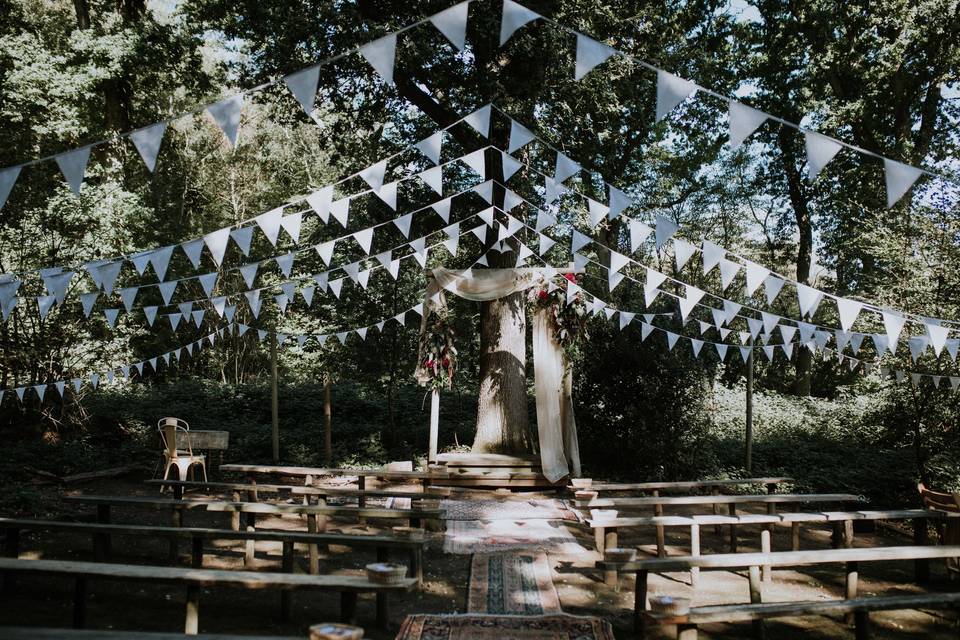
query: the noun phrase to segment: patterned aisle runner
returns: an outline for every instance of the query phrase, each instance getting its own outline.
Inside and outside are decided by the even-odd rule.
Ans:
[[[395,640],[615,640],[610,623],[600,618],[557,614],[534,616],[479,614],[447,615],[416,614],[407,616]]]
[[[467,607],[469,613],[532,615],[562,612],[558,594],[552,580],[551,570],[546,553],[505,553],[495,554],[477,553],[472,558]]]

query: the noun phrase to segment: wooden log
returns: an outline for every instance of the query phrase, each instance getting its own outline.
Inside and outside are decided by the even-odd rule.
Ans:
[[[800,551],[800,522],[792,522],[791,525],[791,551]]]
[[[715,501],[711,506],[713,515],[719,515],[719,506]],[[711,490],[711,495],[715,496],[719,495],[720,491],[720,486],[714,486]],[[721,525],[714,525],[714,531],[715,535],[721,535]]]
[[[199,621],[199,611],[200,589],[199,585],[189,584],[187,588],[184,634],[189,635],[195,635],[198,633]]]
[[[634,608],[634,628],[636,635],[640,638],[645,637],[646,623],[644,613],[648,610],[647,601],[648,584],[649,572],[645,570],[636,571],[635,599]]]
[[[700,542],[700,527],[697,523],[690,526],[691,542],[691,557],[699,557],[701,553]],[[698,586],[700,569],[697,567],[691,567],[690,574],[691,585],[694,589]]]
[[[761,553],[771,553],[771,534],[770,529],[766,528],[761,530]],[[772,570],[770,565],[766,564],[762,566],[762,582],[770,582],[772,579]]]
[[[308,544],[309,572],[312,575],[319,575],[319,546],[315,543]],[[307,529],[309,533],[316,533],[318,528],[317,521],[317,516],[314,514],[308,514],[307,519]]]
[[[234,511],[236,512],[231,513],[231,529],[234,531],[240,531],[240,521],[241,513],[238,511]],[[232,491],[232,498],[234,502],[240,502],[240,491]]]
[[[858,562],[846,562],[846,569],[845,594],[848,600],[856,598],[858,590]],[[848,613],[846,617],[847,624],[851,624],[855,621],[853,614]]]
[[[618,533],[616,527],[613,527],[605,529],[604,544],[604,548],[607,549],[616,548],[618,543]],[[607,585],[619,588],[619,572],[615,570],[606,570],[604,573],[604,581]]]
[[[761,571],[759,566],[754,565],[749,567],[749,581],[750,597],[751,603],[760,603],[763,601],[762,592]],[[764,625],[762,620],[754,620],[752,624],[754,637],[761,640],[765,637],[765,632]]]
[[[853,548],[854,544],[854,533],[853,520],[844,520],[843,539],[843,548]]]

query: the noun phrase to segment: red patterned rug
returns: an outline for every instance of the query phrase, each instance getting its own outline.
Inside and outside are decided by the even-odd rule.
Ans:
[[[417,614],[406,617],[395,640],[615,640],[610,623],[599,618],[574,616],[565,614],[530,616],[475,614],[455,615],[438,615]]]
[[[545,552],[522,553],[475,554],[472,559],[468,593],[467,612],[474,613],[527,615],[538,615],[548,613],[562,613],[558,594],[552,580],[551,568]]]

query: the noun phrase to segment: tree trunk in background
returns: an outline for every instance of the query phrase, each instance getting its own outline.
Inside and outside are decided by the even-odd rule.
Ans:
[[[526,331],[525,294],[520,292],[501,299],[481,303],[478,410],[476,434],[472,449],[475,453],[504,453],[517,454],[527,452],[530,448],[527,436],[528,412],[526,377]],[[487,151],[486,158],[487,178],[495,180],[493,205],[503,207],[504,190],[502,186],[502,160],[499,152]],[[506,253],[487,252],[489,266],[496,268],[511,268],[515,266],[520,245],[511,241],[514,251]],[[488,229],[485,249],[490,249],[499,234],[493,229]]]
[[[801,283],[809,284],[812,256],[812,226],[808,196],[805,192],[798,166],[795,148],[790,137],[793,132],[782,126],[778,138],[784,164],[784,168],[788,184],[788,193],[798,229],[798,245],[796,263],[796,280]],[[812,354],[808,348],[802,346],[797,350],[796,371],[796,378],[794,382],[794,393],[801,396],[809,396],[811,389]]]

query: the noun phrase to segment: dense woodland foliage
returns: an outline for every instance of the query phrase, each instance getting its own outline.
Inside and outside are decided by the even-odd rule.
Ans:
[[[839,295],[938,318],[960,319],[960,229],[957,188],[948,181],[924,180],[897,207],[886,209],[881,163],[841,152],[812,185],[805,178],[802,135],[769,121],[738,151],[729,149],[725,102],[702,95],[686,102],[661,123],[654,124],[655,74],[622,58],[613,58],[578,83],[573,80],[574,37],[546,23],[532,22],[499,49],[500,1],[472,2],[465,51],[460,54],[428,23],[399,37],[395,87],[384,86],[358,54],[322,66],[316,111],[308,117],[282,84],[247,96],[236,150],[204,114],[174,121],[166,134],[155,174],[148,173],[132,145],[115,134],[156,122],[323,60],[443,9],[449,2],[303,1],[0,0],[0,166],[9,166],[106,138],[114,142],[95,150],[80,197],[71,194],[52,161],[25,168],[0,216],[0,269],[7,273],[70,265],[184,241],[264,212],[396,152],[491,101],[591,171],[576,188],[604,202],[602,176],[638,199],[631,216],[649,222],[659,213],[677,220],[687,240],[707,238],[781,273]],[[527,1],[532,9],[708,88],[867,149],[956,178],[960,10],[951,0],[693,2]],[[942,485],[959,485],[958,393],[928,385],[895,384],[799,348],[792,360],[758,361],[755,471],[786,472],[808,487],[869,491],[878,501],[905,502],[920,475]],[[598,476],[677,478],[742,472],[743,364],[732,358],[722,364],[713,351],[693,359],[688,344],[669,352],[661,339],[643,341],[636,323],[621,331],[601,317],[590,322],[588,344],[575,363],[575,392],[585,467]],[[75,465],[78,457],[50,453],[59,447],[106,448],[118,457],[149,449],[148,426],[163,413],[179,412],[195,425],[233,427],[236,457],[268,457],[268,352],[251,332],[142,379],[21,404],[9,391],[2,401],[2,428],[35,454],[35,466]],[[392,322],[366,339],[284,349],[281,354],[283,457],[295,461],[319,461],[322,379],[333,378],[337,461],[375,462],[424,452],[427,416],[413,382],[419,316],[409,314],[406,329]],[[203,328],[148,326],[141,313],[123,314],[116,330],[107,328],[100,300],[90,320],[70,301],[41,320],[35,305],[22,305],[0,328],[0,388],[87,375],[180,346],[219,326],[210,312]],[[283,314],[268,303],[258,320],[241,304],[237,319],[254,327],[300,333],[368,326],[413,306],[423,297],[424,272],[408,259],[396,280],[376,271],[367,290],[347,284],[340,299],[319,294],[309,309],[300,298]],[[453,392],[444,394],[441,445],[470,444],[476,411],[478,308],[457,300],[453,304],[460,367]],[[661,297],[647,310],[641,286],[626,282],[608,294],[605,271],[592,265],[583,286],[620,309],[673,313],[673,303]],[[567,265],[571,228],[588,229],[585,207],[565,199],[549,262]],[[904,346],[886,365],[926,373],[958,375],[947,353],[912,363]],[[373,197],[351,204],[351,231],[398,215]],[[489,143],[464,124],[450,130],[445,157],[451,158]],[[456,257],[439,248],[431,254],[430,265],[469,266],[483,247],[466,236]],[[300,243],[305,247],[346,232],[308,216]],[[677,277],[719,294],[717,272],[705,277],[694,259]],[[629,247],[625,223],[612,220],[596,232],[607,246]],[[424,186],[402,191],[398,213],[424,206],[436,199]],[[256,233],[251,259],[277,255],[295,247],[285,235],[276,249]],[[510,186],[535,202],[540,176],[524,170]],[[519,153],[550,174],[555,155],[540,144]],[[674,275],[673,256],[651,250],[637,259]],[[778,315],[800,317],[792,289],[769,308]],[[495,111],[490,143],[504,148],[510,122]],[[247,289],[238,273],[223,271],[218,296]],[[299,256],[295,272],[305,276],[325,268],[318,255]],[[176,251],[167,279],[196,273],[185,256]],[[393,228],[375,239],[374,253],[402,244],[403,237]],[[411,237],[440,229],[439,217],[418,216]],[[481,201],[456,201],[451,220],[468,218]],[[882,333],[880,318],[864,314],[854,330]],[[363,257],[350,244],[340,243],[334,265]],[[451,194],[477,182],[467,171],[444,187]],[[835,306],[823,304],[816,322],[838,327]],[[155,281],[125,268],[118,287]],[[250,261],[232,246],[222,270]],[[281,281],[276,267],[261,271],[258,287]],[[26,280],[20,294],[40,295],[43,286],[37,277]],[[697,324],[663,323],[683,335],[698,336]],[[137,306],[159,302],[156,289],[141,293]],[[429,166],[417,153],[405,154],[412,170]],[[92,289],[88,278],[77,278],[71,294]],[[203,297],[196,282],[180,297]],[[742,296],[742,285],[723,295]]]

